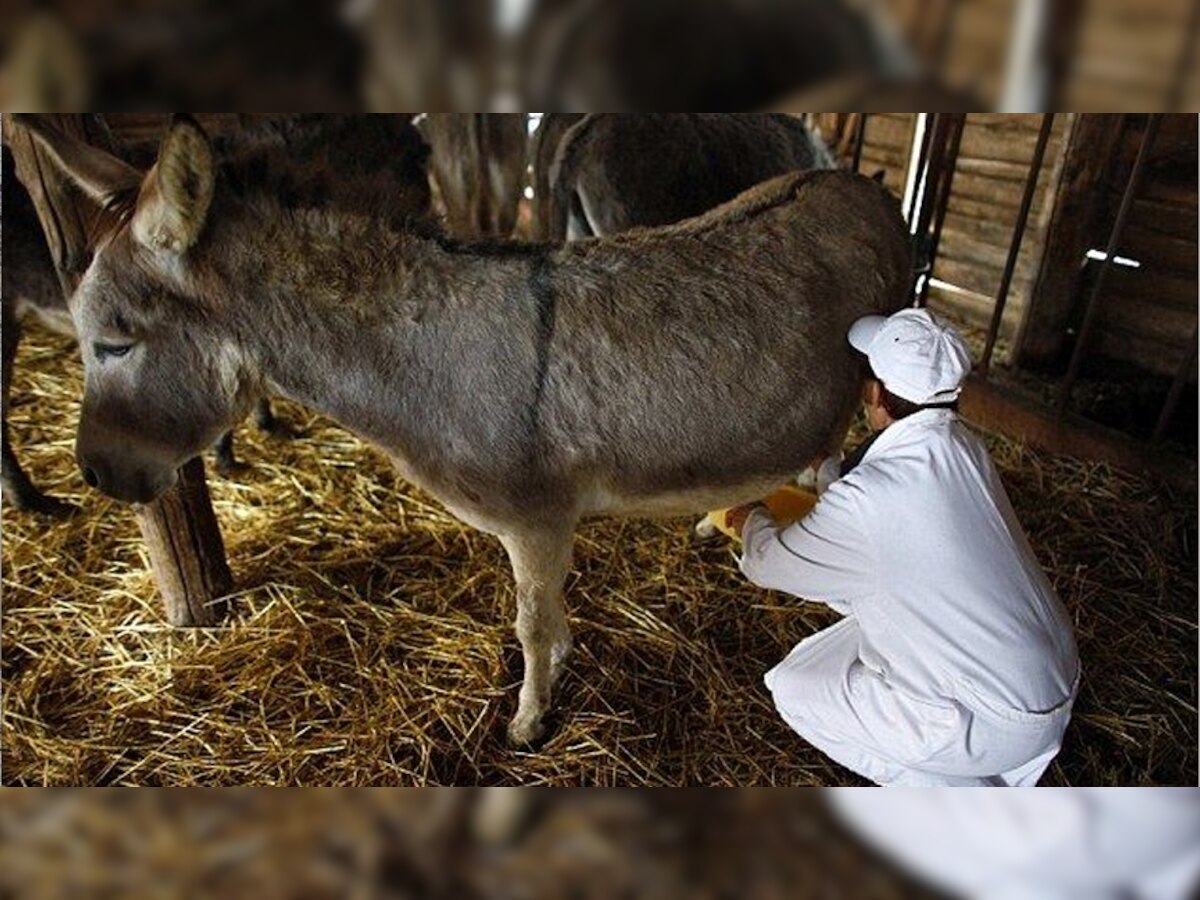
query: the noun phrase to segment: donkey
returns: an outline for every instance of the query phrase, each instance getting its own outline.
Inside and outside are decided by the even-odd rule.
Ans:
[[[524,677],[508,738],[518,745],[536,741],[571,643],[562,597],[576,525],[586,515],[685,515],[763,496],[841,441],[857,402],[860,365],[844,338],[851,323],[863,314],[891,312],[905,303],[912,262],[907,231],[892,195],[869,178],[839,171],[784,175],[699,218],[670,227],[566,244],[464,244],[429,229],[340,210],[300,208],[219,168],[201,126],[182,116],[166,131],[155,165],[145,174],[35,121],[30,126],[67,177],[110,212],[104,238],[70,305],[84,347],[85,391],[75,452],[87,483],[124,502],[147,503],[174,482],[177,468],[243,415],[254,397],[269,390],[316,409],[389,452],[405,478],[433,494],[459,519],[500,539],[510,559],[517,587],[516,631],[523,651]]]
[[[836,168],[834,160],[820,139],[796,117],[784,114],[663,114],[593,114],[571,127],[559,140],[549,175],[551,186],[547,237],[557,239],[612,234],[640,226],[661,226],[697,216],[756,184],[789,171]]]
[[[269,170],[282,190],[301,194],[313,203],[350,210],[369,209],[403,219],[431,214],[427,167],[429,147],[404,116],[287,116],[213,141],[217,157],[233,162],[247,177],[261,179]],[[75,506],[40,492],[22,469],[11,444],[7,422],[11,378],[25,319],[32,317],[59,333],[76,336],[70,314],[33,202],[17,178],[9,149],[3,148],[4,227],[3,238],[3,449],[0,479],[6,500],[16,507],[55,517],[71,513]],[[217,471],[227,475],[238,468],[231,429],[219,438],[214,448]],[[288,426],[274,417],[269,401],[260,397],[255,408],[255,425],[268,433],[289,437]],[[135,146],[121,154],[136,161],[142,154]]]

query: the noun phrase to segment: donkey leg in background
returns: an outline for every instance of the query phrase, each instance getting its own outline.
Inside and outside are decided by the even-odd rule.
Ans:
[[[275,415],[268,399],[262,398],[257,403],[255,415],[255,422],[259,430],[274,437],[288,439],[293,439],[301,436],[301,432],[296,429],[285,420],[280,419]]]
[[[11,444],[8,423],[9,399],[16,352],[22,336],[22,327],[9,305],[5,302],[0,327],[2,334],[2,410],[0,414],[0,444],[0,482],[5,500],[16,508],[58,518],[70,515],[78,509],[75,505],[44,494],[32,483],[21,467]]]
[[[503,536],[502,540],[511,562],[516,583],[517,599],[516,631],[522,647],[524,670],[517,711],[508,728],[509,742],[518,745],[529,744],[539,739],[544,731],[543,718],[549,706],[552,690],[571,648],[570,632],[562,602],[562,589],[572,558],[573,526],[548,530],[526,531]]]
[[[237,459],[234,450],[234,438],[233,429],[224,433],[221,437],[213,446],[216,471],[222,476],[227,477],[246,468],[246,465]]]
[[[255,414],[255,424],[261,431],[274,437],[292,439],[299,437],[300,433],[286,422],[276,417],[273,412],[269,400],[262,398],[257,402]],[[219,474],[226,477],[248,468],[247,464],[237,459],[234,449],[234,432],[230,429],[213,446],[216,468]]]

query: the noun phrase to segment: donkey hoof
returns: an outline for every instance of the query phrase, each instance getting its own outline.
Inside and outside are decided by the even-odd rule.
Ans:
[[[269,432],[272,437],[277,439],[291,441],[303,438],[306,434],[305,430],[294,426],[285,421],[277,421],[275,425]]]
[[[545,733],[545,727],[540,717],[518,715],[509,724],[507,731],[507,737],[509,745],[518,749],[528,749],[542,739]]]
[[[304,432],[282,419],[273,417],[268,421],[261,420],[257,423],[260,431],[274,439],[291,441],[304,437]]]
[[[227,456],[218,455],[215,460],[215,468],[218,474],[224,478],[233,478],[249,471],[251,467],[246,463],[232,456]]]
[[[721,536],[721,532],[717,528],[708,516],[700,520],[692,527],[691,532],[692,540],[696,543],[706,543],[714,541]]]

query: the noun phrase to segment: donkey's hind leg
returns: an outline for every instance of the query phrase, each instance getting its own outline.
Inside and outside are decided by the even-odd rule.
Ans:
[[[515,745],[526,745],[538,740],[544,732],[543,718],[549,706],[552,690],[571,648],[571,638],[562,600],[562,589],[572,558],[573,526],[547,530],[527,531],[503,536],[502,540],[511,562],[516,582],[517,600],[516,631],[522,647],[524,670],[517,712],[508,729],[509,742]]]

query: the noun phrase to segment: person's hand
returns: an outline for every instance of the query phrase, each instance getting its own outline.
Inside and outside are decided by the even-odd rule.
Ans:
[[[755,503],[746,504],[728,509],[725,514],[725,521],[726,527],[740,536],[748,516],[756,509],[766,509],[766,505],[761,502],[753,502]]]

